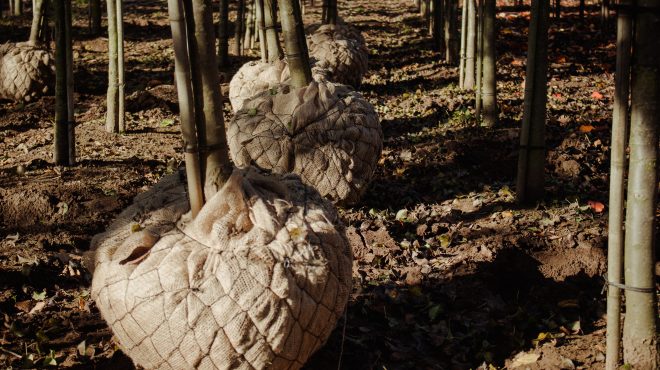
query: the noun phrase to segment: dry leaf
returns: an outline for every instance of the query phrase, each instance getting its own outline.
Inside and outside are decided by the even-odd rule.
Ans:
[[[590,125],[582,125],[579,127],[579,131],[582,133],[587,133],[591,132],[594,128],[594,126]]]
[[[603,203],[596,201],[588,201],[587,203],[592,210],[596,213],[601,213],[604,211],[605,207]]]
[[[600,100],[604,98],[604,97],[601,93],[597,91],[593,91],[591,95],[592,98],[598,100]]]
[[[521,352],[516,355],[513,360],[510,366],[510,368],[515,368],[521,366],[532,364],[538,361],[540,357],[540,354],[532,353],[527,353]]]

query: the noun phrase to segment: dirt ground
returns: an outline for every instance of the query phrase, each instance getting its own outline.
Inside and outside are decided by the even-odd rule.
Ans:
[[[562,20],[552,20],[550,46],[547,194],[544,202],[533,208],[520,208],[513,202],[519,129],[522,117],[528,11],[498,13],[498,80],[499,126],[481,129],[473,113],[474,94],[457,88],[458,70],[443,63],[443,54],[435,52],[411,0],[368,1],[340,2],[341,16],[364,32],[370,51],[370,70],[360,89],[379,112],[386,141],[375,179],[359,205],[340,210],[355,254],[354,287],[346,314],[329,340],[308,364],[307,369],[603,369],[605,344],[603,277],[606,266],[608,160],[615,49],[613,30],[601,31],[595,7],[580,21],[575,8],[567,8]],[[52,165],[54,99],[51,95],[29,105],[0,100],[0,368],[132,369],[130,361],[121,351],[88,295],[91,277],[80,264],[90,242],[134,196],[180,165],[182,153],[166,1],[126,1],[126,40],[128,131],[120,136],[104,132],[105,91],[107,84],[107,38],[91,38],[87,33],[85,8],[76,9],[75,50],[77,165],[68,169]],[[29,18],[0,19],[0,43],[27,39]],[[320,7],[307,7],[306,20],[311,24],[320,20]],[[234,59],[234,71],[249,58]],[[224,118],[231,117],[227,104]]]

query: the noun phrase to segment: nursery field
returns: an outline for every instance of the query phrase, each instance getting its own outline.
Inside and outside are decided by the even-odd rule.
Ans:
[[[458,68],[444,64],[444,53],[435,52],[425,24],[411,0],[341,1],[340,16],[362,32],[369,50],[369,69],[358,91],[377,109],[384,136],[383,149],[373,180],[358,204],[338,209],[354,254],[352,290],[346,312],[326,344],[308,362],[305,369],[603,369],[605,364],[605,313],[604,274],[606,270],[608,176],[616,46],[614,29],[601,29],[595,5],[579,20],[576,2],[566,2],[561,20],[550,19],[546,197],[535,207],[521,207],[515,203],[515,181],[523,103],[529,9],[500,5],[496,23],[498,124],[491,128],[480,126],[474,113],[475,92],[458,89]],[[22,104],[0,99],[0,368],[133,369],[133,365],[117,343],[90,296],[91,276],[82,263],[93,236],[101,232],[135,197],[184,164],[172,44],[166,1],[124,1],[127,132],[112,135],[104,130],[108,74],[107,37],[88,36],[86,2],[74,2],[75,107],[77,164],[71,167],[53,166],[54,96]],[[31,18],[27,16],[0,19],[0,43],[24,41],[28,36]],[[226,123],[233,114],[227,96],[230,74],[221,75]],[[305,24],[319,23],[321,5],[305,6]],[[231,59],[233,73],[246,61],[258,59],[258,48],[243,57]]]

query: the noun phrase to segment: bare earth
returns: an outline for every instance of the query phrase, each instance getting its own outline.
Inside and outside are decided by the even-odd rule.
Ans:
[[[518,129],[522,116],[528,13],[498,13],[498,96],[501,124],[495,129],[480,129],[473,115],[474,94],[457,89],[457,69],[443,64],[410,0],[377,1],[361,0],[339,3],[342,17],[362,30],[370,50],[370,71],[363,81],[362,93],[374,104],[381,117],[386,142],[375,178],[364,199],[355,207],[340,210],[355,254],[353,291],[346,316],[323,349],[316,354],[307,369],[468,369],[472,368],[595,369],[604,368],[604,295],[602,290],[606,259],[607,181],[615,47],[611,30],[601,36],[595,11],[581,22],[574,7],[551,26],[547,183],[547,199],[533,210],[516,207],[513,191],[517,159]],[[81,256],[91,241],[133,197],[179,166],[182,156],[169,26],[165,1],[126,1],[128,132],[117,136],[104,131],[107,38],[90,39],[86,30],[86,9],[77,9],[75,39],[78,164],[70,169],[52,166],[54,99],[51,95],[29,105],[0,100],[0,368],[59,367],[69,369],[132,369],[130,361],[120,350],[89,296],[90,275],[81,267]],[[27,39],[29,18],[0,19],[0,43]],[[320,6],[306,8],[308,22],[319,22]],[[234,71],[249,58],[234,61]]]

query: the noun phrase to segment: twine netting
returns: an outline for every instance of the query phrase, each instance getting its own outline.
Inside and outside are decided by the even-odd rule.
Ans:
[[[366,47],[364,39],[358,30],[348,25],[342,24],[333,25],[327,24],[318,27],[315,32],[308,37],[308,46],[310,58],[315,59],[319,67],[328,71],[327,78],[331,81],[352,86],[358,89],[361,84],[362,76],[368,71],[368,50]]]
[[[106,232],[95,237],[92,243],[95,261],[92,295],[103,316],[120,342],[123,350],[139,365],[147,369],[299,369],[327,339],[346,306],[351,286],[352,255],[336,212],[314,189],[302,184],[297,176],[262,175],[252,169],[236,170],[224,187],[206,203],[196,218],[191,222],[182,175],[165,176],[155,187],[135,198],[134,204],[122,212]]]
[[[314,187],[324,196],[336,203],[351,204],[358,201],[371,180],[382,149],[382,133],[378,117],[372,105],[360,95],[346,86],[327,82],[312,82],[306,87],[292,90],[287,86],[265,92],[247,101],[242,110],[238,111],[228,126],[227,133],[230,152],[235,164],[240,167],[254,165],[260,168],[277,173],[294,173],[299,175],[304,183]]]
[[[54,60],[50,52],[39,48],[29,43],[7,43],[0,46],[0,98],[18,101],[31,101],[47,93],[54,82],[55,69]]]

